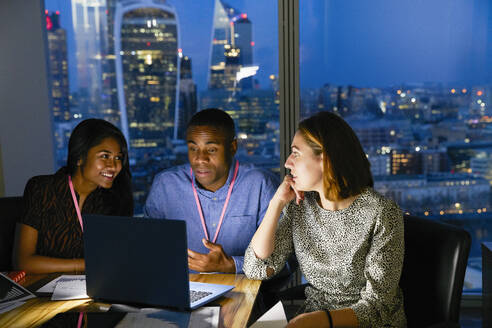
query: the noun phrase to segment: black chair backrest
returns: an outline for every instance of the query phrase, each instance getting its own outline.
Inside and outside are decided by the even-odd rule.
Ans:
[[[23,205],[22,197],[4,197],[0,199],[0,271],[8,271],[12,270],[12,253],[15,231],[16,222],[22,213]]]
[[[400,283],[404,296],[404,305],[408,323],[408,327],[424,327],[443,322],[459,322],[460,303],[471,240],[470,234],[464,230],[454,226],[432,220],[405,215],[404,219],[405,239],[405,250],[404,263]]]

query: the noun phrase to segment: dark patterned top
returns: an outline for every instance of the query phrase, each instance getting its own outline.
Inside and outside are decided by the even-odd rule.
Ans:
[[[257,259],[250,245],[246,251],[243,270],[250,279],[267,279],[266,268],[271,267],[278,273],[283,267],[289,255],[295,251],[301,271],[311,286],[306,288],[305,312],[328,309],[352,308],[357,316],[360,327],[406,327],[406,321],[403,305],[403,297],[399,282],[403,263],[404,247],[403,220],[401,211],[393,201],[386,199],[369,187],[346,209],[332,211],[323,209],[317,202],[317,193],[309,192],[298,207],[293,201],[287,205],[279,222],[275,237],[274,250],[271,256],[264,260]]]
[[[30,179],[26,185],[24,193],[24,210],[19,222],[32,227],[38,231],[38,239],[36,249],[37,255],[61,258],[84,258],[82,232],[68,183],[68,173],[64,167],[52,175],[37,176]],[[115,190],[98,188],[88,195],[81,210],[81,214],[97,214],[131,216],[133,206],[127,202],[122,202]],[[78,201],[79,197],[76,191]]]

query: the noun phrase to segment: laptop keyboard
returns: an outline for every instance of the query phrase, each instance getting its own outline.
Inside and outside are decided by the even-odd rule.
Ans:
[[[213,293],[210,292],[200,291],[198,291],[194,290],[190,290],[190,303],[196,302],[197,301]]]

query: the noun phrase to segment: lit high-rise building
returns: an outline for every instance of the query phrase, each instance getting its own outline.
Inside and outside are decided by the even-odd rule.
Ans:
[[[180,79],[179,84],[180,88],[179,99],[179,104],[178,121],[175,138],[185,139],[186,135],[186,128],[187,124],[191,118],[197,111],[197,94],[196,85],[193,81],[192,76],[192,62],[190,58],[184,55],[180,60],[181,61],[180,70]]]
[[[253,56],[252,47],[253,47],[251,23],[245,14],[230,6],[221,0],[216,0],[214,11],[212,46],[210,60],[210,68],[208,80],[208,87],[211,89],[231,89],[231,75],[237,73],[241,67],[251,66],[253,62]],[[240,88],[248,89],[252,87],[253,83],[252,77],[248,77],[240,81]],[[239,87],[234,82],[234,88]]]
[[[49,57],[50,85],[52,108],[53,121],[56,123],[61,122],[66,122],[70,120],[69,99],[68,64],[67,63],[67,46],[66,31],[60,27],[59,20],[59,11],[49,14],[46,10],[46,23]]]
[[[107,109],[111,108],[110,101],[110,85],[104,82],[104,75],[107,70],[106,56],[107,52],[107,37],[106,0],[72,0],[72,17],[76,50],[77,66],[77,84],[75,87],[78,91],[80,97],[78,110],[82,118],[95,117],[99,117],[117,123],[118,116],[116,112]]]
[[[130,144],[130,148],[150,152],[164,147],[167,141],[175,135],[177,100],[179,94],[178,30],[177,18],[174,8],[164,1],[154,0],[143,0],[138,2],[134,1],[124,1],[117,3],[115,15],[114,46],[116,57],[116,77],[122,129]]]

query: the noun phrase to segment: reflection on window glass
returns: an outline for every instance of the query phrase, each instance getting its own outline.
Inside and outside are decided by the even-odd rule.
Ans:
[[[276,2],[260,3],[243,0],[188,1],[178,0],[73,0],[69,1],[45,0],[50,68],[54,134],[58,167],[65,165],[68,138],[73,127],[82,120],[91,117],[103,118],[120,127],[129,142],[136,214],[140,214],[155,174],[160,170],[187,162],[187,148],[185,140],[186,124],[193,114],[204,108],[215,107],[226,110],[235,120],[239,147],[237,158],[277,172],[280,160],[279,147],[277,6]]]
[[[481,292],[481,265],[480,242],[492,239],[491,191],[492,173],[492,122],[491,39],[490,2],[461,0],[450,3],[446,1],[300,1],[300,31],[301,116],[306,117],[323,110],[335,112],[344,117],[356,132],[367,154],[375,180],[375,188],[383,194],[395,200],[406,213],[461,226],[471,233],[473,241],[465,283],[465,291]]]

